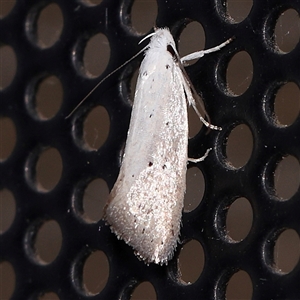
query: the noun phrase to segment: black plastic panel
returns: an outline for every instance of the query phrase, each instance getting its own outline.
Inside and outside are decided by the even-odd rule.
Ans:
[[[287,81],[300,85],[300,44],[288,54],[279,53],[273,42],[275,23],[281,13],[291,7],[300,13],[300,0],[255,0],[249,16],[241,23],[229,22],[222,1],[204,0],[180,0],[176,1],[158,0],[157,26],[170,28],[176,40],[190,19],[203,25],[206,36],[206,49],[234,36],[235,40],[219,52],[203,58],[186,69],[193,83],[204,100],[206,109],[213,123],[222,126],[223,132],[207,132],[204,128],[190,143],[190,157],[200,156],[206,148],[213,147],[213,153],[199,166],[204,174],[206,184],[205,193],[200,206],[191,213],[184,213],[181,240],[187,241],[193,238],[199,241],[204,249],[205,261],[203,272],[197,281],[191,285],[184,284],[177,279],[177,259],[180,248],[168,266],[146,265],[134,256],[132,249],[113,235],[103,221],[92,224],[86,223],[75,214],[86,184],[96,178],[103,178],[111,189],[118,175],[120,152],[125,141],[131,110],[129,103],[130,79],[142,58],[141,56],[106,80],[69,119],[64,119],[76,105],[98,82],[100,78],[88,79],[79,72],[84,46],[89,37],[98,32],[103,33],[109,41],[111,50],[109,64],[100,79],[125,62],[142,48],[138,43],[142,37],[130,28],[129,16],[131,1],[105,0],[98,6],[88,6],[78,1],[54,0],[63,13],[64,25],[60,39],[51,48],[41,49],[34,44],[35,35],[28,28],[43,7],[53,2],[45,0],[18,0],[9,16],[0,21],[0,42],[14,48],[18,64],[17,74],[11,85],[0,93],[0,115],[13,119],[17,134],[17,144],[8,159],[0,163],[0,188],[10,189],[16,200],[16,216],[9,230],[0,235],[0,259],[12,264],[17,279],[12,299],[28,299],[49,291],[56,293],[60,299],[129,299],[134,287],[142,281],[148,281],[154,286],[158,299],[224,299],[227,281],[238,269],[249,273],[253,287],[253,299],[300,299],[300,263],[288,275],[281,274],[272,268],[274,239],[284,228],[292,228],[300,235],[300,203],[299,190],[289,201],[278,201],[272,187],[276,163],[285,155],[292,155],[300,160],[300,118],[287,127],[277,126],[273,119],[273,106],[276,89]],[[36,91],[29,88],[30,83],[48,74],[57,76],[61,81],[64,93],[62,108],[52,119],[45,121],[35,118],[28,106]],[[34,262],[29,251],[41,222],[54,219],[62,230],[62,245],[58,256],[51,264],[45,265]],[[30,178],[35,178],[35,165],[41,149],[54,146],[61,155],[63,167],[61,179],[55,188],[46,194],[31,187]],[[108,139],[98,151],[89,151],[80,146],[84,116],[96,105],[103,105],[108,112],[111,124]],[[234,243],[227,239],[224,230],[227,207],[238,197],[245,197],[250,201],[254,215],[252,229],[243,241]],[[100,294],[92,296],[85,293],[81,286],[81,271],[85,258],[96,249],[107,254],[110,270],[108,282]],[[239,169],[233,168],[226,163],[225,149],[226,139],[231,129],[239,124],[246,124],[251,130],[254,142],[253,151],[247,164]],[[231,95],[226,88],[226,67],[232,56],[243,49],[251,56],[253,64],[253,79],[247,91],[238,97]]]

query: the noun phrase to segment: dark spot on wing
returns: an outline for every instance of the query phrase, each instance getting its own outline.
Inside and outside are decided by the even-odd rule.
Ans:
[[[167,65],[165,66],[167,70],[168,69],[170,68],[170,65]]]
[[[154,164],[152,162],[149,162],[148,166],[150,167]]]

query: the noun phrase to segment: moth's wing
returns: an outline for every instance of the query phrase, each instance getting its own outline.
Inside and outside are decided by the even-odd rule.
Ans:
[[[166,263],[172,256],[177,244],[180,229],[183,201],[186,185],[186,174],[188,131],[187,108],[181,71],[173,60],[168,58],[160,57],[154,68],[150,57],[146,56],[141,67],[132,113],[124,157],[119,176],[111,193],[110,200],[106,209],[106,218],[116,235],[134,248],[139,256],[147,262]]]

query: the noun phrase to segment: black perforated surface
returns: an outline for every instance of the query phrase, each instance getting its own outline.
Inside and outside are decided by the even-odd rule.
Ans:
[[[235,35],[235,40],[222,51],[206,57],[187,69],[193,83],[204,99],[206,108],[214,124],[222,126],[223,132],[211,132],[206,135],[204,128],[190,143],[189,153],[192,158],[202,154],[203,150],[213,146],[213,153],[199,166],[204,174],[206,184],[204,197],[199,207],[192,212],[183,214],[181,237],[183,242],[193,239],[199,240],[204,250],[205,262],[203,272],[197,281],[191,285],[183,284],[178,280],[176,259],[180,249],[168,266],[146,265],[134,256],[132,249],[113,235],[103,221],[93,224],[88,224],[79,219],[76,213],[81,207],[80,201],[85,185],[94,178],[103,178],[111,189],[118,175],[120,150],[125,142],[131,108],[128,104],[130,79],[142,56],[105,81],[85,103],[68,120],[64,119],[74,107],[94,86],[99,79],[87,79],[79,73],[85,41],[96,32],[103,32],[109,40],[111,51],[109,63],[103,76],[109,73],[140,50],[138,43],[142,37],[130,29],[129,14],[131,1],[104,0],[99,6],[89,7],[78,1],[55,0],[64,16],[64,28],[59,41],[49,48],[43,50],[34,45],[35,35],[28,29],[39,11],[52,1],[18,0],[10,15],[1,20],[0,41],[13,47],[17,57],[18,67],[17,74],[11,85],[1,92],[0,111],[2,116],[11,118],[16,126],[17,142],[13,152],[9,158],[0,164],[0,187],[11,190],[16,200],[16,216],[9,230],[0,236],[1,261],[11,262],[16,275],[16,283],[12,299],[27,299],[48,291],[56,293],[60,299],[129,299],[134,287],[142,281],[149,281],[155,288],[157,299],[224,299],[227,281],[237,270],[244,270],[249,274],[253,287],[252,299],[300,299],[300,263],[288,274],[284,275],[272,269],[274,239],[285,228],[295,229],[300,235],[300,206],[299,191],[288,201],[278,201],[273,190],[273,175],[276,164],[284,155],[292,155],[300,160],[300,125],[299,118],[289,127],[278,127],[273,119],[273,105],[276,89],[285,82],[291,81],[300,84],[300,44],[288,54],[280,54],[273,42],[274,26],[280,14],[290,7],[300,12],[300,0],[256,0],[249,15],[243,22],[235,24],[226,19],[225,8],[220,1],[205,0],[199,1],[188,0],[176,1],[158,0],[157,27],[170,27],[174,37],[178,38],[188,20],[198,21],[204,26],[207,49]],[[64,93],[63,103],[59,112],[50,120],[42,121],[34,117],[34,112],[28,108],[35,91],[29,88],[31,82],[47,74],[56,75],[62,82]],[[35,263],[31,249],[37,229],[46,220],[56,220],[61,228],[63,240],[61,249],[56,259],[49,266]],[[62,157],[63,171],[60,181],[52,191],[45,193],[36,190],[30,183],[35,176],[35,164],[41,150],[47,147],[55,147]],[[97,151],[84,150],[82,139],[82,125],[85,115],[96,105],[104,105],[110,117],[110,132],[105,144]],[[226,209],[237,197],[245,197],[250,201],[253,211],[253,224],[249,234],[242,242],[234,243],[227,238],[225,230]],[[107,284],[100,294],[89,297],[82,287],[82,268],[85,258],[94,250],[101,250],[107,255],[110,270]],[[227,65],[232,55],[244,49],[251,57],[253,64],[253,79],[248,91],[236,98],[227,91],[225,77]],[[248,125],[252,133],[254,142],[253,151],[247,164],[239,169],[232,168],[226,162],[225,149],[226,139],[231,129],[241,123]]]

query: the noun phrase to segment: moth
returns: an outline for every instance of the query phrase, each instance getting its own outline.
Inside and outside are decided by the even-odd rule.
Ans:
[[[151,38],[146,50],[145,55],[140,67],[128,133],[122,163],[118,177],[109,196],[108,202],[104,211],[104,218],[118,238],[123,240],[133,248],[136,255],[146,263],[167,264],[174,254],[179,238],[186,185],[186,174],[188,161],[199,162],[203,160],[211,149],[208,149],[203,157],[196,159],[188,159],[188,120],[187,105],[191,105],[203,123],[211,129],[220,130],[222,129],[211,124],[202,117],[197,108],[195,100],[196,92],[191,84],[183,66],[186,61],[204,56],[205,54],[217,51],[229,43],[230,39],[213,48],[193,53],[180,59],[174,40],[168,28],[159,28],[145,38]]]

